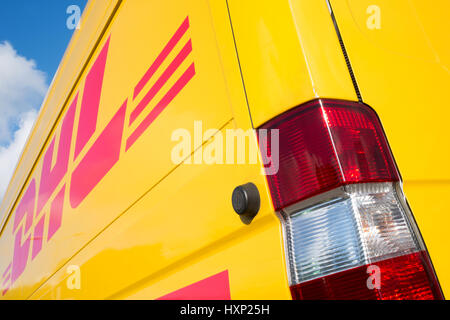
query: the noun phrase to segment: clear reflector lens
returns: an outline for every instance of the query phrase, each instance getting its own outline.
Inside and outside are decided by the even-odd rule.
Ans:
[[[401,280],[426,284],[428,289],[418,288],[413,290],[431,290],[430,282],[424,280],[435,277],[429,265],[424,265],[421,261],[427,257],[422,244],[416,237],[408,218],[409,214],[405,210],[395,189],[395,183],[371,183],[350,185],[333,190],[334,198],[300,210],[301,203],[287,208],[283,212],[286,239],[292,288],[297,288],[294,297],[308,298],[325,298],[342,299],[355,297],[351,291],[343,294],[345,286],[349,289],[353,286],[367,292],[361,297],[390,298],[396,297],[394,293],[383,293],[383,288],[395,287],[394,283],[399,284]],[[375,265],[381,271],[383,279],[381,291],[374,293],[367,287],[367,280],[370,275],[366,272],[369,265]],[[408,267],[402,263],[394,268],[392,266],[403,259],[411,262]],[[329,292],[332,288],[335,292],[331,297],[320,291]],[[335,288],[332,284],[343,286],[341,289]],[[343,296],[334,296],[338,292],[342,292]],[[422,297],[429,297],[426,293]],[[303,293],[297,292],[300,288]],[[402,276],[399,272],[405,272]]]
[[[347,186],[341,197],[306,209],[288,216],[287,220],[291,230],[290,234],[292,246],[293,272],[293,281],[298,282],[310,280],[316,277],[371,263],[383,259],[420,250],[418,245],[405,218],[405,214],[402,207],[397,199],[392,183],[376,183]]]

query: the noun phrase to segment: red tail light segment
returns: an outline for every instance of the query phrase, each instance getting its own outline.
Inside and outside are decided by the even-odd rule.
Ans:
[[[368,182],[398,181],[399,177],[379,121],[374,111],[367,106],[357,103],[334,100],[316,100],[288,112],[263,125],[261,129],[279,129],[280,157],[279,169],[277,174],[268,176],[274,206],[277,210],[296,202],[347,183]],[[271,150],[271,141],[268,140],[268,150]]]
[[[287,112],[265,124],[261,129],[279,129],[279,148],[273,147],[270,140],[263,140],[265,151],[279,150],[279,171],[273,175],[267,171],[267,178],[273,202],[283,224],[287,262],[291,292],[294,299],[443,299],[442,293],[421,237],[402,192],[400,178],[377,115],[370,107],[359,103],[330,100],[316,100]]]
[[[291,291],[292,295],[295,300],[325,300],[334,299],[369,300],[426,300],[443,299],[437,282],[435,277],[428,277],[433,273],[426,252],[417,252],[411,254],[381,261],[375,264],[380,268],[380,289],[375,288],[371,289],[367,286],[368,273],[367,272],[368,265],[361,266],[324,277],[319,278],[295,285],[291,287]]]

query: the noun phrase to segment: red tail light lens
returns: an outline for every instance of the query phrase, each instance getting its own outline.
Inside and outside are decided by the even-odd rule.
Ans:
[[[296,202],[317,194],[348,183],[398,181],[399,177],[379,121],[374,111],[363,104],[333,100],[315,100],[288,112],[263,125],[261,129],[279,129],[279,147],[280,157],[278,174],[268,176],[274,206],[277,210]],[[271,150],[271,141],[268,140],[268,150]]]
[[[443,299],[436,279],[433,275],[433,271],[426,252],[418,252],[398,257],[377,262],[376,265],[379,269],[381,277],[380,289],[375,288],[371,289],[367,286],[368,274],[367,272],[369,265],[362,266],[305,282],[291,287],[291,291],[292,295],[295,300],[328,300],[332,299],[349,300],[432,300]]]
[[[359,103],[330,100],[316,100],[287,112],[264,125],[260,129],[279,129],[279,149],[271,145],[273,141],[262,139],[265,151],[279,150],[279,170],[274,174],[267,169],[267,178],[274,205],[280,216],[283,224],[288,270],[292,296],[296,299],[443,299],[442,293],[424,245],[402,192],[400,178],[379,120],[375,112],[369,107]]]

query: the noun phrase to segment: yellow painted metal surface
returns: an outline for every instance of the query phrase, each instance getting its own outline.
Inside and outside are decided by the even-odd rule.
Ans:
[[[254,181],[260,190],[265,190],[265,181],[256,165],[241,166],[225,165],[212,170],[206,166],[183,164],[144,196],[89,244],[69,263],[81,266],[82,281],[80,290],[68,290],[66,284],[68,275],[63,267],[32,298],[70,298],[151,299],[159,297],[224,270],[229,271],[231,295],[233,299],[265,298],[290,299],[284,268],[282,244],[278,219],[273,213],[267,196],[263,196],[262,209],[251,225],[244,225],[231,207],[230,195],[236,184]],[[231,121],[224,129],[234,127]]]
[[[254,126],[258,127],[278,114],[314,98],[337,98],[351,100],[356,100],[356,95],[339,44],[329,12],[325,1],[306,1],[302,0],[284,1],[250,1],[228,0],[231,17],[243,76]]]
[[[261,164],[194,164],[188,161],[200,157],[217,136],[224,135],[227,129],[251,129],[295,106],[315,98],[357,99],[326,1],[293,0],[289,1],[175,1],[109,1],[91,0],[85,9],[80,30],[76,32],[67,50],[0,208],[0,297],[8,299],[151,299],[160,297],[227,270],[231,299],[290,299],[280,222],[274,212]],[[448,112],[439,94],[432,96],[422,92],[444,92],[448,82],[448,44],[438,43],[440,31],[434,29],[426,47],[418,44],[407,46],[416,36],[406,35],[399,44],[389,31],[380,36],[362,32],[367,15],[364,6],[353,1],[333,0],[333,4],[364,101],[379,113],[405,182],[406,192],[445,291],[448,284],[449,259],[443,229],[447,224],[445,196],[448,190],[449,169],[445,168],[447,150],[438,149],[445,144],[445,116]],[[111,145],[101,138],[115,118],[119,119],[118,156],[114,163],[82,200],[73,190],[82,189],[93,179],[88,173],[82,180],[76,173],[94,149],[106,156]],[[68,167],[40,211],[39,194],[46,155],[54,142],[55,149],[49,161],[51,169],[58,165],[60,143],[71,106],[75,106],[73,135],[70,140]],[[105,56],[105,65],[95,129],[78,154],[78,139],[88,131],[77,129],[83,121],[83,100],[90,97],[89,74]],[[243,224],[231,206],[231,193],[237,185],[254,182],[261,192],[261,210],[250,225]],[[175,144],[171,135],[178,129],[184,129],[193,136],[191,154],[181,163],[175,163],[171,157]],[[23,271],[15,269],[16,280],[8,266],[14,259],[15,246],[27,247],[26,238],[31,242]],[[186,29],[172,46],[151,77],[144,76],[165,47],[184,25]],[[426,28],[435,28],[428,8],[419,8],[427,23],[413,32],[427,34]],[[63,203],[61,226],[49,237],[55,225],[53,203]],[[24,212],[21,208],[33,183],[37,188],[35,201]],[[142,100],[162,83],[141,113],[133,118]],[[72,270],[80,270],[80,288],[70,287]],[[190,44],[191,48],[167,78],[167,71]],[[398,28],[407,18],[387,20],[386,28]],[[130,139],[148,119],[152,120],[131,145]],[[195,138],[195,121],[202,121],[202,136]],[[378,1],[392,13],[401,10],[386,1]],[[171,93],[191,70],[190,77],[175,95]],[[139,93],[134,93],[142,78],[148,80]],[[169,95],[171,99],[155,117],[152,110],[159,110]],[[397,50],[385,49],[394,44]],[[364,9],[361,17],[354,13]],[[36,231],[43,226],[42,236]],[[440,80],[432,83],[427,77]],[[256,144],[256,135],[249,138]],[[420,125],[427,122],[425,131]]]
[[[448,232],[450,205],[447,200],[450,183],[450,168],[447,163],[450,156],[448,122],[450,111],[446,97],[450,84],[450,44],[448,40],[450,25],[447,15],[450,10],[450,1],[382,0],[371,1],[365,0],[332,0],[331,2],[355,75],[364,102],[373,107],[380,117],[404,182],[405,193],[426,244],[445,296],[450,296],[450,257]]]
[[[61,116],[44,145],[43,149],[3,230],[0,242],[2,257],[1,270],[6,272],[5,298],[124,298],[128,297],[155,298],[177,289],[182,285],[201,280],[218,271],[229,270],[231,298],[290,298],[284,262],[280,224],[273,211],[260,165],[178,165],[171,160],[171,151],[175,144],[171,137],[174,130],[181,128],[189,131],[194,138],[192,150],[197,149],[214,134],[224,128],[252,129],[241,80],[225,3],[209,5],[206,1],[183,3],[178,1],[158,2],[125,2],[118,3],[113,15],[104,22],[105,29],[65,105],[53,105],[42,110],[41,117]],[[72,195],[76,179],[74,173],[95,148],[103,133],[124,108],[125,112],[119,159],[80,204]],[[18,216],[18,207],[33,185],[40,186],[46,155],[53,141],[58,145],[52,157],[52,166],[56,166],[63,131],[62,124],[72,105],[76,107],[67,174],[58,183],[42,210],[38,210],[39,194],[30,215]],[[88,76],[102,56],[106,59],[95,131],[79,154],[76,153],[78,138],[84,131],[75,129],[81,124],[83,97],[89,95]],[[231,207],[231,192],[235,186],[249,181],[256,183],[263,192],[261,211],[257,219],[249,226],[244,225]],[[129,139],[178,82],[195,65],[195,73],[185,86],[132,145],[128,146]],[[189,42],[193,49],[132,124],[130,115],[163,76]],[[187,21],[189,26],[140,93],[135,95],[135,87],[177,30]],[[61,191],[64,199],[61,227],[50,238],[50,217]],[[82,282],[81,289],[65,291],[61,287],[73,266],[80,268]],[[25,252],[26,266],[20,272],[8,270],[8,264],[15,260],[14,252]],[[194,125],[197,120],[202,120],[204,137],[195,138]],[[34,131],[28,146],[34,147],[45,140]],[[52,87],[54,91],[66,90],[57,80]],[[30,251],[13,250],[15,241]],[[44,226],[42,237],[36,233],[42,221]],[[256,275],[252,270],[265,265],[265,269]],[[34,249],[40,242],[43,248],[34,256]],[[91,16],[88,11],[83,17],[88,22]],[[256,288],[264,288],[255,296]],[[27,169],[21,164],[19,171]]]

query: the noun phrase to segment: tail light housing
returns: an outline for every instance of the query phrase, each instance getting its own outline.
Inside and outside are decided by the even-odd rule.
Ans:
[[[365,104],[337,100],[319,99],[293,109],[266,123],[260,129],[279,130],[279,170],[274,174],[268,174],[267,178],[274,206],[280,216],[283,227],[291,293],[294,299],[443,299],[442,294],[428,255],[403,194],[399,175],[380,122],[375,112]],[[273,142],[268,138],[265,142],[270,157]]]

